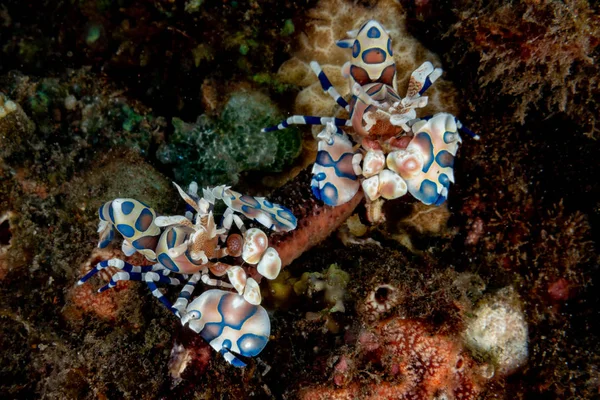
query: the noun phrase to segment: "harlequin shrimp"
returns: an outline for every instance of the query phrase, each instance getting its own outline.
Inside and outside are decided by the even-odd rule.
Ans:
[[[459,133],[465,133],[475,139],[480,138],[465,127],[452,114],[440,113],[427,117],[417,118],[416,109],[427,106],[428,98],[422,94],[442,75],[442,70],[426,62],[411,74],[406,96],[402,97],[397,93],[396,68],[389,34],[379,22],[371,20],[363,24],[360,29],[348,32],[349,38],[336,42],[339,47],[352,50],[352,58],[342,68],[342,75],[348,79],[352,96],[348,103],[333,86],[317,62],[313,61],[310,65],[317,76],[322,87],[335,101],[349,113],[349,119],[339,118],[294,115],[276,126],[262,129],[268,131],[284,129],[292,124],[325,125],[324,130],[316,137],[319,141],[317,158],[313,168],[313,178],[311,184],[314,195],[328,205],[337,206],[346,203],[362,188],[369,203],[377,201],[381,198],[390,200],[401,197],[409,192],[422,203],[440,205],[447,199],[450,182],[454,182],[453,164],[461,139]]]
[[[266,345],[270,332],[270,319],[261,304],[260,288],[257,281],[245,273],[244,265],[255,266],[259,275],[274,280],[281,270],[281,261],[277,251],[269,246],[267,235],[258,228],[246,229],[240,215],[253,220],[274,231],[286,232],[295,229],[298,221],[289,210],[264,198],[243,195],[223,186],[203,190],[202,198],[197,194],[198,186],[192,182],[187,193],[174,184],[189,208],[185,216],[158,216],[152,208],[134,199],[114,199],[99,208],[99,248],[105,248],[113,239],[117,230],[123,237],[122,250],[128,257],[137,251],[156,264],[149,266],[135,266],[118,259],[104,260],[79,280],[78,284],[83,284],[100,271],[109,267],[118,269],[108,284],[100,288],[99,293],[111,288],[119,281],[132,280],[145,282],[153,294],[186,325],[198,333],[231,364],[238,366],[246,365],[235,354],[250,357],[257,355]],[[179,285],[183,279],[187,282],[173,305],[158,289],[157,284]],[[208,290],[189,302],[199,280],[206,285],[236,290],[235,292],[213,289]],[[220,224],[216,224],[213,211],[218,199],[227,205]],[[229,233],[235,223],[239,233]],[[228,283],[220,278],[227,275]]]

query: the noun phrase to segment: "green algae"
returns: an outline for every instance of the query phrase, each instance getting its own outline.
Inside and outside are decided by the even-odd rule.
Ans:
[[[242,173],[248,171],[271,172],[279,172],[292,163],[301,151],[301,138],[298,130],[292,129],[276,132],[261,133],[262,128],[279,123],[284,118],[268,97],[258,92],[239,91],[232,94],[218,119],[202,114],[195,123],[187,123],[177,118],[173,118],[174,134],[158,149],[157,156],[160,161],[171,166],[176,180],[180,182],[196,181],[201,185],[234,184],[238,182]]]
[[[292,35],[295,31],[295,27],[292,20],[291,19],[287,19],[284,23],[284,25],[281,30],[281,35],[284,36],[288,36]]]

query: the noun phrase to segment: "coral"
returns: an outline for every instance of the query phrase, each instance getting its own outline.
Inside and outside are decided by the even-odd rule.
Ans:
[[[594,220],[596,201],[586,203],[598,188],[591,177],[597,175],[598,163],[594,161],[598,146],[582,135],[561,135],[569,121],[555,117],[545,122],[526,123],[525,128],[508,122],[503,113],[489,115],[485,125],[490,135],[485,139],[486,145],[480,148],[463,148],[471,166],[468,182],[458,188],[457,197],[465,200],[455,205],[461,209],[456,215],[461,227],[447,255],[459,269],[474,272],[482,276],[488,287],[517,287],[525,309],[529,333],[529,360],[519,372],[524,379],[509,380],[506,386],[497,385],[496,392],[509,397],[514,393],[563,398],[578,398],[597,389],[590,380],[594,366],[598,363],[596,324],[590,320],[591,310],[582,305],[598,297],[590,286],[596,270],[597,253],[590,224]],[[476,111],[485,112],[485,102],[481,102]],[[539,135],[545,132],[556,132],[559,136]],[[522,382],[540,382],[534,388]]]
[[[398,288],[388,284],[382,284],[374,288],[368,295],[364,305],[365,310],[362,312],[367,315],[367,319],[373,320],[379,318],[389,312],[400,303],[402,299]]]
[[[157,398],[298,398],[300,394],[324,398],[367,398],[381,392],[401,397],[408,393],[440,399],[472,396],[471,381],[481,398],[596,398],[598,393],[600,359],[597,282],[598,182],[600,145],[582,134],[598,128],[598,4],[578,0],[494,2],[467,0],[459,2],[322,0],[315,9],[316,0],[297,2],[120,1],[88,0],[27,2],[7,0],[0,6],[1,66],[0,89],[18,108],[0,120],[0,274],[0,348],[0,398]],[[346,225],[353,234],[380,241],[381,247],[354,240],[346,246],[330,234],[348,215],[365,211],[354,203],[342,209],[321,208],[311,195],[308,171],[276,193],[303,218],[298,233],[271,236],[289,265],[264,291],[271,290],[273,331],[269,346],[246,370],[234,372],[208,349],[205,342],[181,327],[139,286],[120,288],[112,302],[94,305],[93,292],[72,294],[73,284],[96,242],[96,207],[108,198],[128,196],[147,201],[159,211],[175,210],[176,196],[168,180],[150,166],[163,140],[174,138],[172,127],[151,114],[192,121],[199,113],[218,126],[224,105],[245,80],[271,93],[282,110],[293,107],[295,84],[302,90],[294,112],[331,115],[340,109],[323,93],[307,63],[315,58],[344,94],[348,89],[338,70],[349,55],[332,42],[372,16],[391,28],[400,68],[400,92],[414,66],[427,59],[440,66],[439,59],[406,34],[407,30],[441,57],[467,108],[460,118],[484,140],[463,147],[455,165],[458,180],[444,213],[416,212],[414,220],[405,199],[386,205],[387,223],[370,230],[356,217]],[[477,350],[463,352],[465,330],[495,297],[495,289],[509,286],[518,291],[529,333],[527,362],[507,378],[492,367],[496,352]],[[311,298],[296,295],[292,287],[305,271],[318,271],[336,262],[349,274],[343,313],[333,313],[323,330],[323,292]],[[456,113],[455,94],[447,80],[433,85],[431,104]],[[441,361],[433,377],[416,383],[417,361]],[[411,253],[389,239],[400,229],[415,251]],[[252,186],[266,173],[243,174],[238,184]],[[402,345],[411,338],[436,350],[426,353]],[[509,301],[496,311],[503,322],[514,305]],[[458,360],[461,356],[465,385],[456,380]],[[275,75],[272,68],[287,59],[290,48],[294,56]],[[452,98],[442,99],[436,90],[445,84]],[[303,161],[315,159],[307,139]],[[286,179],[268,177],[273,188]],[[411,7],[422,21],[411,20]],[[6,73],[15,67],[27,74]]]
[[[136,303],[137,293],[132,289],[136,286],[130,282],[120,282],[117,289],[99,294],[91,285],[77,285],[72,287],[67,294],[67,304],[63,310],[63,314],[67,321],[75,324],[79,322],[84,314],[92,314],[102,319],[115,321],[120,317],[125,316],[130,324],[141,324],[132,317],[137,313],[132,312],[131,305]],[[79,276],[83,275],[93,268],[101,261],[114,258],[118,258],[135,265],[148,265],[147,260],[138,253],[130,257],[126,257],[121,250],[114,248],[95,248],[88,259],[80,267]],[[102,271],[103,284],[107,283],[116,269]]]
[[[341,76],[341,67],[349,58],[348,51],[335,46],[335,42],[346,37],[346,31],[358,28],[369,19],[378,20],[389,31],[392,38],[394,56],[398,70],[398,88],[406,88],[410,74],[425,61],[430,61],[439,66],[439,57],[428,51],[416,40],[407,33],[405,25],[406,21],[404,11],[398,3],[390,0],[381,0],[369,8],[344,0],[325,0],[319,2],[318,6],[308,12],[309,22],[300,37],[299,44],[292,58],[279,67],[278,76],[282,82],[297,85],[304,88],[296,98],[294,110],[296,114],[308,115],[331,116],[340,109],[327,93],[323,93],[317,78],[310,68],[309,62],[314,60],[318,62],[326,74],[343,97],[349,95],[349,87],[346,79]],[[429,104],[423,111],[423,115],[430,115],[436,110],[443,110],[454,114],[458,111],[455,101],[455,92],[449,83],[440,79],[428,90]]]
[[[119,314],[122,314],[125,310],[121,306],[136,299],[132,296],[123,296],[124,292],[120,291],[115,291],[114,293],[98,294],[96,290],[89,286],[78,286],[67,296],[72,298],[73,303],[71,307],[67,307],[64,314],[67,321],[76,321],[81,320],[83,313],[92,313],[103,319],[112,320],[116,320]],[[128,290],[132,288],[132,285],[122,285],[124,289]]]
[[[305,400],[362,398],[367,399],[467,399],[477,399],[480,392],[483,379],[477,366],[463,350],[455,338],[431,333],[426,325],[419,321],[394,318],[379,323],[372,331],[363,331],[359,337],[358,356],[348,359],[343,355],[333,370],[335,389],[330,386],[311,387],[301,391],[300,397]],[[356,372],[370,364],[377,365],[380,371],[377,378],[361,378]],[[353,370],[348,366],[353,364],[357,365]],[[344,374],[339,380],[334,377]]]
[[[350,279],[349,275],[335,264],[332,264],[327,270],[322,273],[316,272],[305,272],[302,276],[299,281],[294,284],[294,291],[298,294],[303,294],[309,297],[313,297],[319,292],[323,292],[324,296],[324,301],[329,313],[338,312],[345,312],[344,300],[346,287]]]
[[[189,13],[194,13],[199,11],[201,6],[204,1],[205,0],[187,0],[185,4],[185,11]]]
[[[279,122],[282,117],[274,104],[262,93],[250,91],[239,91],[231,94],[219,118],[215,120],[205,115],[200,116],[193,125],[176,118],[172,119],[175,132],[157,152],[157,156],[161,162],[172,166],[176,180],[183,182],[197,180],[200,185],[234,184],[239,181],[241,173],[248,171],[279,172],[297,157],[301,148],[301,140],[297,130],[282,132],[262,133],[260,128]]]
[[[582,290],[589,283],[589,278],[581,271],[581,266],[594,261],[594,245],[590,236],[590,226],[586,216],[579,212],[571,214],[566,213],[562,201],[552,209],[548,211],[548,215],[541,224],[539,233],[535,245],[536,251],[533,257],[533,265],[539,269],[545,269],[544,274],[530,274],[533,291],[547,301],[553,302],[567,299],[575,295],[578,290]],[[543,311],[538,309],[537,312],[541,313]]]
[[[282,271],[276,279],[267,282],[267,287],[262,292],[263,299],[268,302],[270,302],[278,309],[286,309],[290,306],[292,298],[294,294],[294,285],[298,280],[298,278],[293,276],[287,268],[286,270]]]
[[[477,356],[489,361],[494,364],[496,373],[500,375],[509,374],[524,364],[528,357],[528,326],[519,300],[511,286],[507,287],[490,296],[485,296],[473,313],[473,317],[468,323],[464,333],[465,345],[471,349]]]
[[[599,68],[596,62],[600,40],[600,22],[597,17],[597,7],[584,0],[570,0],[563,2],[544,1],[540,2],[519,1],[508,4],[502,1],[491,1],[469,0],[451,8],[458,20],[448,33],[459,38],[447,55],[467,53],[478,59],[478,69],[466,68],[487,94],[493,96],[505,96],[512,104],[516,119],[523,123],[528,114],[536,110],[546,118],[548,114],[563,112],[584,126],[590,136],[597,136],[598,131],[596,110],[599,97],[598,84]],[[459,65],[472,61],[469,56],[457,59]]]
[[[12,100],[8,99],[2,94],[0,92],[0,118],[4,118],[9,114],[14,112],[17,111],[17,106]]]

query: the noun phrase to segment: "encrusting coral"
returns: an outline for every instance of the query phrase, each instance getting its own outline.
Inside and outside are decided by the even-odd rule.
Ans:
[[[411,73],[425,61],[430,61],[439,66],[439,57],[427,50],[415,39],[407,33],[405,13],[399,3],[389,0],[382,0],[370,8],[342,0],[325,0],[318,3],[317,7],[308,12],[309,21],[300,37],[299,45],[293,53],[293,57],[282,65],[277,74],[282,82],[298,85],[304,89],[296,96],[294,113],[304,115],[330,116],[341,110],[329,95],[323,92],[317,77],[311,69],[309,63],[314,60],[320,64],[322,69],[342,96],[349,95],[349,87],[346,79],[341,76],[341,67],[348,59],[347,50],[337,47],[336,41],[346,37],[346,32],[360,27],[366,20],[373,19],[379,21],[389,32],[392,38],[394,58],[396,62],[398,74],[398,87],[402,88],[406,87]],[[454,114],[458,111],[455,99],[455,92],[449,82],[440,79],[428,90],[429,104],[423,111],[423,115],[429,115],[435,110],[442,110]]]
[[[380,323],[371,331],[362,332],[359,337],[357,357],[347,358],[343,355],[333,369],[333,377],[334,387],[312,387],[301,391],[300,396],[304,400],[339,399],[359,398],[368,399],[438,399],[442,398],[466,400],[477,399],[481,389],[480,382],[484,381],[478,368],[454,338],[431,333],[425,324],[417,321],[394,318]],[[356,378],[360,370],[370,363],[376,364],[380,370],[381,380],[369,379],[359,383]]]

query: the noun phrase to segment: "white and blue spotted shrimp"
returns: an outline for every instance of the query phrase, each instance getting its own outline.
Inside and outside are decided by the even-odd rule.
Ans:
[[[214,289],[203,293],[187,305],[186,311],[181,319],[183,325],[187,324],[189,328],[200,334],[215,350],[221,353],[228,362],[237,367],[243,367],[247,365],[236,355],[247,357],[254,357],[262,351],[268,342],[270,333],[270,318],[263,307],[251,304],[245,301],[243,297],[235,293]]]
[[[83,284],[101,270],[112,266],[120,270],[112,276],[109,283],[99,289],[99,293],[116,286],[117,282],[126,280],[145,281],[154,296],[185,323],[191,318],[185,316],[191,311],[196,315],[203,312],[203,301],[188,303],[198,282],[202,281],[206,285],[235,289],[238,294],[210,289],[202,299],[213,298],[217,292],[228,308],[217,308],[222,320],[227,322],[218,334],[211,330],[213,337],[202,334],[214,348],[223,353],[228,361],[238,366],[244,365],[241,361],[230,354],[230,350],[245,356],[251,356],[259,353],[267,342],[270,325],[266,312],[259,305],[261,301],[260,288],[255,280],[247,276],[242,266],[223,263],[217,260],[226,256],[235,261],[239,258],[245,263],[256,266],[258,272],[268,279],[275,279],[281,268],[281,261],[276,250],[268,246],[268,238],[262,230],[255,228],[246,230],[237,212],[276,231],[289,231],[295,229],[297,222],[293,214],[286,208],[262,198],[242,195],[224,186],[203,190],[204,197],[197,196],[197,186],[194,182],[187,193],[175,185],[183,198],[197,215],[177,216],[157,216],[155,211],[143,203],[133,199],[118,199],[105,203],[99,210],[100,223],[99,228],[100,236],[99,247],[106,247],[114,237],[115,229],[123,236],[122,249],[126,255],[131,255],[137,251],[156,264],[149,266],[135,266],[118,259],[102,261],[80,279],[77,284]],[[158,289],[157,284],[179,285],[184,280],[188,281],[173,305]],[[212,211],[216,200],[222,200],[229,206],[220,224],[215,223]],[[229,232],[234,221],[241,234]],[[210,277],[211,273],[218,278],[227,274],[228,282]],[[242,335],[232,343],[237,334]]]
[[[416,109],[424,107],[428,100],[423,94],[443,72],[427,61],[411,74],[406,96],[402,97],[397,92],[396,65],[393,57],[392,40],[389,34],[379,22],[370,19],[357,30],[348,32],[349,38],[336,42],[339,47],[351,50],[351,59],[342,68],[342,75],[348,79],[352,97],[348,103],[338,92],[316,62],[310,63],[324,91],[349,113],[349,119],[338,118],[294,115],[276,126],[265,128],[264,132],[283,129],[293,124],[328,125],[318,136],[319,142],[318,155],[314,166],[312,183],[313,193],[327,205],[336,206],[348,202],[362,185],[368,202],[375,201],[381,197],[385,199],[397,198],[409,192],[422,203],[440,205],[447,199],[449,184],[454,181],[453,160],[461,142],[459,131],[476,139],[480,138],[465,127],[452,115],[444,113],[418,119]],[[340,128],[349,129],[350,137]],[[349,159],[352,165],[352,172],[348,168]],[[448,128],[442,131],[441,126]]]
[[[462,141],[458,132],[457,121],[451,114],[439,113],[430,118],[422,119],[412,125],[415,135],[406,149],[393,151],[387,157],[387,166],[405,179],[409,193],[425,204],[441,205],[446,201],[450,183],[454,183],[454,161],[459,145]]]
[[[311,183],[311,188],[314,196],[329,206],[334,206],[346,203],[353,198],[360,188],[360,183],[354,169],[352,162],[354,155],[354,151],[352,143],[346,134],[338,127],[332,124],[328,124],[325,130],[318,135],[319,140],[317,158],[312,170],[313,177]]]
[[[146,256],[149,260],[154,261],[156,257],[154,250],[159,237],[161,233],[160,229],[154,222],[156,215],[153,209],[134,199],[116,199],[103,204],[98,211],[100,221],[98,231],[100,233],[99,248],[105,248],[114,238],[115,228],[123,237],[122,250],[128,257],[137,251]]]

